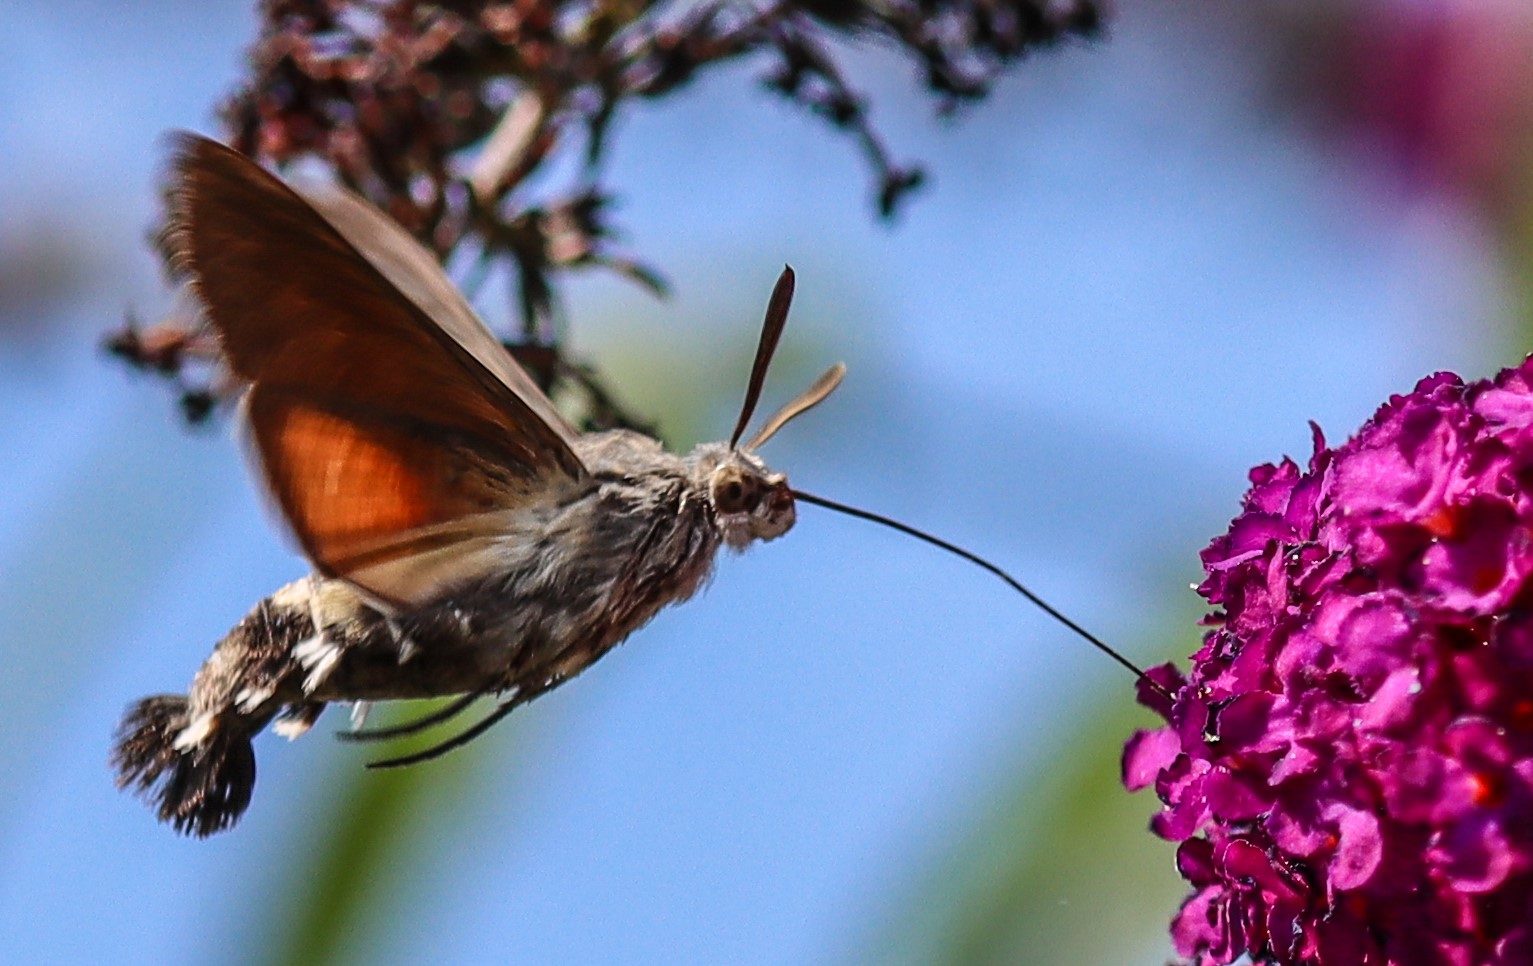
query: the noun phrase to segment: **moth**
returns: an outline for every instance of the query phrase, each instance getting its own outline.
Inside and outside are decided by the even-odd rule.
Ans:
[[[152,795],[162,820],[199,837],[230,827],[248,806],[256,774],[251,739],[269,724],[291,738],[308,730],[328,703],[499,695],[496,718],[577,675],[670,603],[687,599],[702,585],[721,546],[737,549],[787,533],[795,521],[794,499],[783,475],[770,470],[755,451],[790,420],[831,394],[845,371],[836,366],[742,443],[793,296],[793,273],[785,269],[773,293],[741,417],[730,440],[674,456],[653,439],[625,430],[581,434],[572,427],[480,321],[431,255],[382,212],[339,187],[292,189],[247,158],[208,139],[185,136],[175,157],[168,242],[174,265],[185,272],[234,374],[247,384],[239,415],[263,483],[315,571],[264,599],[219,642],[185,694],[142,699],[125,716],[114,755],[119,783]]]
[[[252,739],[268,726],[292,739],[308,731],[328,704],[453,697],[439,711],[403,726],[350,733],[375,740],[440,725],[487,696],[498,703],[480,722],[423,752],[374,764],[404,765],[434,757],[470,740],[517,708],[578,675],[668,605],[688,599],[703,585],[722,546],[738,551],[789,531],[800,499],[893,527],[986,566],[1107,653],[1117,656],[990,563],[904,524],[793,489],[756,454],[785,424],[829,397],[846,373],[838,363],[745,438],[790,307],[795,275],[785,268],[771,295],[740,415],[728,442],[702,444],[683,457],[635,431],[577,432],[482,323],[433,257],[389,217],[336,186],[290,187],[245,156],[206,138],[183,134],[175,154],[167,244],[174,267],[186,276],[233,374],[246,385],[238,417],[262,484],[314,571],[259,602],[215,647],[184,695],[153,695],[130,706],[119,728],[112,758],[119,787],[135,789],[179,832],[203,837],[235,825],[250,803],[256,772]]]

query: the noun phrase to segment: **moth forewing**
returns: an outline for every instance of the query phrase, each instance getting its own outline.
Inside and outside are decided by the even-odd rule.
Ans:
[[[528,374],[520,367],[474,312],[437,260],[396,222],[370,204],[340,186],[329,184],[298,184],[297,189],[366,260],[470,354],[516,392],[545,424],[554,429],[569,443],[578,435]]]
[[[359,550],[398,535],[499,509],[513,509],[563,480],[580,480],[586,471],[568,443],[571,432],[542,393],[497,344],[425,251],[396,225],[355,197],[335,189],[325,205],[351,237],[312,204],[241,155],[200,138],[182,141],[170,239],[178,262],[184,265],[237,374],[251,383],[243,412],[265,481],[289,529],[321,575],[349,577],[347,562]],[[377,599],[407,602],[428,599],[473,569],[476,554],[454,561],[433,553],[436,568],[420,565],[357,576],[357,584]],[[270,273],[252,285],[252,265]],[[404,556],[411,540],[392,542]],[[351,239],[373,252],[370,260]]]

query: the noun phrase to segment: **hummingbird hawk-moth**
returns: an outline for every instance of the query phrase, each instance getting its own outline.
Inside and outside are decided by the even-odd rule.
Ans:
[[[721,545],[737,550],[784,534],[795,522],[794,494],[754,452],[784,424],[830,395],[845,370],[838,365],[741,443],[791,302],[794,275],[786,269],[773,292],[744,408],[730,442],[704,444],[685,457],[669,453],[654,439],[626,430],[579,434],[494,338],[426,250],[380,211],[338,186],[291,188],[246,157],[211,140],[185,135],[175,158],[167,240],[174,266],[185,273],[234,375],[246,384],[239,415],[263,483],[315,571],[262,601],[217,644],[185,695],[150,696],[131,707],[123,722],[114,754],[119,783],[152,795],[161,818],[187,834],[206,835],[231,826],[248,806],[256,772],[251,739],[269,724],[290,737],[305,732],[328,703],[498,694],[497,717],[580,673],[668,604],[687,599],[703,584]]]
[[[350,733],[355,738],[383,738],[440,724],[485,696],[499,705],[479,723],[423,752],[374,764],[400,766],[436,756],[475,737],[509,712],[579,674],[669,604],[687,599],[705,582],[719,549],[775,539],[794,526],[796,499],[890,526],[981,564],[1137,674],[1139,670],[990,563],[895,520],[796,491],[756,451],[789,421],[824,400],[840,384],[845,367],[834,366],[742,442],[789,311],[795,276],[785,268],[772,293],[739,418],[727,442],[702,444],[684,457],[631,430],[578,433],[490,333],[432,256],[394,221],[352,193],[332,185],[291,188],[248,158],[211,140],[185,134],[176,152],[166,241],[174,269],[184,273],[233,375],[245,385],[239,419],[265,488],[314,570],[263,600],[215,646],[185,695],[153,695],[129,707],[112,753],[119,786],[140,791],[178,831],[202,837],[233,826],[250,803],[256,772],[252,738],[268,726],[291,738],[305,733],[329,703],[454,697],[439,711],[404,726]]]

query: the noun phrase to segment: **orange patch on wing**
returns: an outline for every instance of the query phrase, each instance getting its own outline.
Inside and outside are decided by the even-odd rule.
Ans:
[[[256,386],[248,397],[247,414],[257,451],[271,491],[300,545],[319,570],[329,576],[347,576],[353,569],[408,555],[420,548],[412,533],[481,513],[496,506],[495,482],[467,469],[461,455],[420,433],[383,422],[360,422],[285,393]]]
[[[431,481],[421,475],[423,468],[398,446],[402,441],[381,439],[379,433],[322,411],[294,406],[284,408],[275,425],[268,430],[269,452],[280,453],[281,489],[295,523],[301,522],[308,535],[323,542],[344,542],[415,528],[441,519],[441,509],[433,497]]]

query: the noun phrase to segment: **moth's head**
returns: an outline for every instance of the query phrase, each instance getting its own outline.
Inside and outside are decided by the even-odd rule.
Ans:
[[[753,540],[770,540],[788,531],[795,521],[794,496],[783,474],[772,472],[755,452],[791,420],[817,405],[833,392],[845,374],[845,367],[837,363],[819,377],[812,385],[773,414],[758,431],[742,443],[742,437],[753,416],[777,342],[785,326],[794,287],[794,272],[786,266],[772,293],[739,418],[727,444],[707,444],[698,448],[691,457],[695,485],[704,492],[727,545],[741,550]]]
[[[692,455],[695,483],[712,511],[725,543],[734,549],[741,550],[754,540],[770,540],[782,535],[792,527],[796,518],[794,499],[783,473],[772,472],[756,454],[715,443],[699,446]]]

